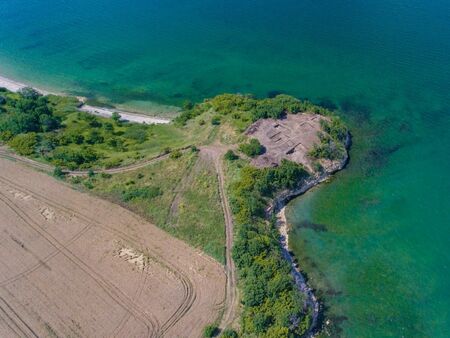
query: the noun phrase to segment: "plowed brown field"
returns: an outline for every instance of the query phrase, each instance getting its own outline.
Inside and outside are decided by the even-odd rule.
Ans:
[[[77,191],[50,177],[4,159],[0,160],[0,337],[199,337],[204,326],[216,320],[223,305],[225,286],[225,274],[222,266],[132,213],[118,206]]]

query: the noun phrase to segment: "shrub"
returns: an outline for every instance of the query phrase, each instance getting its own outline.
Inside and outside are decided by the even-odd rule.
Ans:
[[[17,151],[20,155],[31,155],[34,153],[36,145],[37,145],[37,137],[35,133],[29,133],[27,134],[20,134],[11,139],[8,143],[11,147]]]
[[[108,179],[112,177],[112,176],[111,174],[102,172],[101,175],[100,173],[101,178],[106,179]]]
[[[310,157],[317,159],[325,158],[323,159],[335,160],[339,159],[343,157],[345,153],[345,148],[343,144],[327,135],[321,134],[320,137],[320,144],[315,144],[308,154]]]
[[[79,167],[85,164],[92,165],[98,158],[98,154],[90,148],[75,149],[65,148],[58,148],[53,151],[52,158],[53,156],[53,162],[59,165],[66,166],[72,169]]]
[[[190,101],[188,100],[184,102],[183,103],[182,108],[184,111],[188,111],[194,108],[194,104]]]
[[[320,123],[323,131],[330,135],[331,138],[337,141],[339,141],[344,142],[346,138],[348,133],[348,129],[338,117],[333,117],[332,116],[331,121],[329,121],[322,119]]]
[[[32,99],[34,100],[43,95],[33,88],[29,87],[25,87],[20,89],[19,89],[18,93],[23,97],[28,99]]]
[[[236,331],[232,329],[225,329],[222,333],[222,337],[227,338],[238,338],[238,335]]]
[[[11,131],[7,130],[6,131],[0,132],[0,140],[3,141],[7,142],[7,141],[11,140],[14,135],[13,135]]]
[[[104,130],[108,132],[112,132],[114,131],[114,127],[111,123],[107,122],[103,124],[103,126]]]
[[[104,138],[98,130],[91,130],[89,134],[86,139],[86,141],[87,143],[92,145],[95,144],[100,144],[104,142]]]
[[[58,178],[62,178],[64,175],[64,173],[62,169],[60,168],[62,167],[57,166],[54,168],[53,175],[54,176]]]
[[[211,124],[214,125],[220,125],[221,121],[220,117],[218,116],[213,116],[211,120]]]
[[[231,207],[236,221],[236,234],[233,255],[238,270],[242,292],[243,311],[242,316],[242,335],[253,337],[293,337],[300,336],[306,332],[302,296],[294,287],[294,283],[289,264],[282,255],[278,240],[279,234],[274,221],[267,221],[265,212],[268,197],[286,188],[295,188],[308,174],[302,166],[296,163],[284,160],[278,167],[259,169],[249,166],[244,167],[240,171],[239,179],[231,185],[229,190]]]
[[[161,189],[158,187],[144,187],[140,188],[130,188],[122,193],[122,199],[126,202],[137,199],[152,199],[156,197],[161,195],[162,193]]]
[[[122,159],[118,158],[112,158],[105,161],[104,162],[104,168],[108,169],[120,166],[121,162],[122,164]]]
[[[129,126],[129,127],[125,132],[123,136],[126,138],[142,143],[146,141],[147,139],[147,126],[143,125],[134,124]]]
[[[41,130],[44,132],[46,132],[54,130],[60,127],[60,120],[57,118],[51,115],[44,114],[39,116],[39,122],[41,126]]]
[[[239,146],[239,150],[245,154],[250,157],[255,157],[262,154],[265,150],[265,149],[260,143],[257,139],[252,139],[247,143],[242,144]]]
[[[229,161],[233,161],[239,158],[232,150],[229,150],[225,153],[224,158]]]
[[[87,189],[92,190],[94,187],[93,183],[89,180],[87,180],[83,182],[84,185]]]
[[[219,332],[217,325],[213,324],[206,326],[203,332],[203,337],[207,337],[207,338],[216,336]]]
[[[82,182],[82,178],[78,176],[75,176],[71,178],[71,183],[74,184],[80,184]]]
[[[119,113],[115,112],[113,112],[111,117],[117,124],[121,119],[121,115]]]
[[[182,155],[181,151],[179,150],[174,150],[174,151],[170,153],[169,157],[172,159],[177,159],[181,157]]]

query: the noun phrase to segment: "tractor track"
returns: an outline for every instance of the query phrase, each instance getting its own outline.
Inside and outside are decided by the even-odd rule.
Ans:
[[[183,273],[179,271],[167,261],[161,263],[160,256],[155,255],[156,260],[174,274],[180,281],[182,285],[184,293],[184,298],[182,302],[170,317],[160,326],[155,317],[153,326],[158,328],[155,332],[154,336],[158,337],[162,336],[174,326],[191,308],[196,298],[196,292],[192,281]],[[0,176],[0,181],[10,186],[28,193],[34,197],[46,202],[48,204],[54,208],[70,213],[85,221],[95,227],[100,228],[113,234],[133,244],[137,244],[139,240],[133,236],[128,235],[117,229],[104,226],[104,225],[77,211],[50,199],[43,195],[30,190],[10,180]],[[151,249],[147,248],[147,250],[152,251]],[[150,333],[148,336],[151,337]]]
[[[6,319],[4,321],[11,330],[16,333],[18,337],[32,337],[39,338],[35,331],[22,319],[4,298],[0,295],[0,300],[2,304],[0,307],[0,318]],[[20,333],[16,332],[19,331]],[[7,308],[7,310],[4,309]],[[17,317],[15,318],[12,317]]]
[[[105,280],[66,247],[44,229],[36,223],[24,213],[20,209],[14,202],[10,201],[7,196],[0,192],[0,200],[24,222],[29,227],[43,238],[61,254],[73,264],[81,270],[92,280],[114,301],[126,311],[133,315],[133,317],[141,321],[147,327],[147,337],[151,337],[152,328],[157,328],[155,321],[147,316],[147,315],[134,304],[132,304],[122,292],[113,285]]]

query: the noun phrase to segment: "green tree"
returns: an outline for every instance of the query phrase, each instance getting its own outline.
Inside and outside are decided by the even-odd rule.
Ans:
[[[221,118],[218,116],[213,116],[211,120],[211,124],[214,125],[220,125],[221,121]]]
[[[113,112],[111,117],[116,123],[120,122],[121,118],[122,118],[120,114],[117,112]]]
[[[225,153],[224,158],[229,161],[233,161],[239,158],[232,150],[229,150]]]
[[[104,142],[104,139],[100,132],[97,130],[91,130],[86,139],[86,142],[89,144],[100,144]]]
[[[35,133],[30,133],[26,134],[20,134],[11,139],[8,143],[12,148],[16,150],[19,154],[24,155],[31,155],[34,153],[36,145],[37,145],[37,137]]]
[[[217,325],[213,324],[206,326],[203,332],[203,337],[208,338],[216,336],[219,332]]]
[[[32,99],[34,100],[43,95],[33,88],[29,87],[23,87],[25,88],[21,88],[18,92],[21,96],[28,99]]]
[[[64,175],[64,173],[60,166],[55,166],[53,173],[53,177],[54,176],[58,178],[62,178]]]
[[[255,157],[264,153],[265,149],[260,143],[257,139],[252,139],[247,143],[242,144],[239,146],[239,150],[245,154],[250,157]]]
[[[222,333],[222,337],[227,338],[238,338],[238,335],[236,331],[232,329],[225,329]]]

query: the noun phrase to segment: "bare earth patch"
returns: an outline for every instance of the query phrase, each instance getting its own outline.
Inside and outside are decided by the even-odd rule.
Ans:
[[[265,153],[252,160],[252,164],[258,167],[266,167],[279,165],[282,159],[287,159],[302,164],[312,172],[314,171],[312,167],[312,162],[307,154],[312,149],[314,144],[321,143],[317,134],[321,129],[320,121],[327,118],[316,114],[303,113],[301,114],[288,114],[284,119],[263,119],[259,120],[250,126],[246,133],[249,137],[257,138],[266,149]]]
[[[50,177],[4,159],[0,159],[0,255],[0,337],[168,337],[199,337],[204,326],[216,320],[224,300],[225,276],[223,268],[217,263],[132,213],[116,205],[76,191]]]

